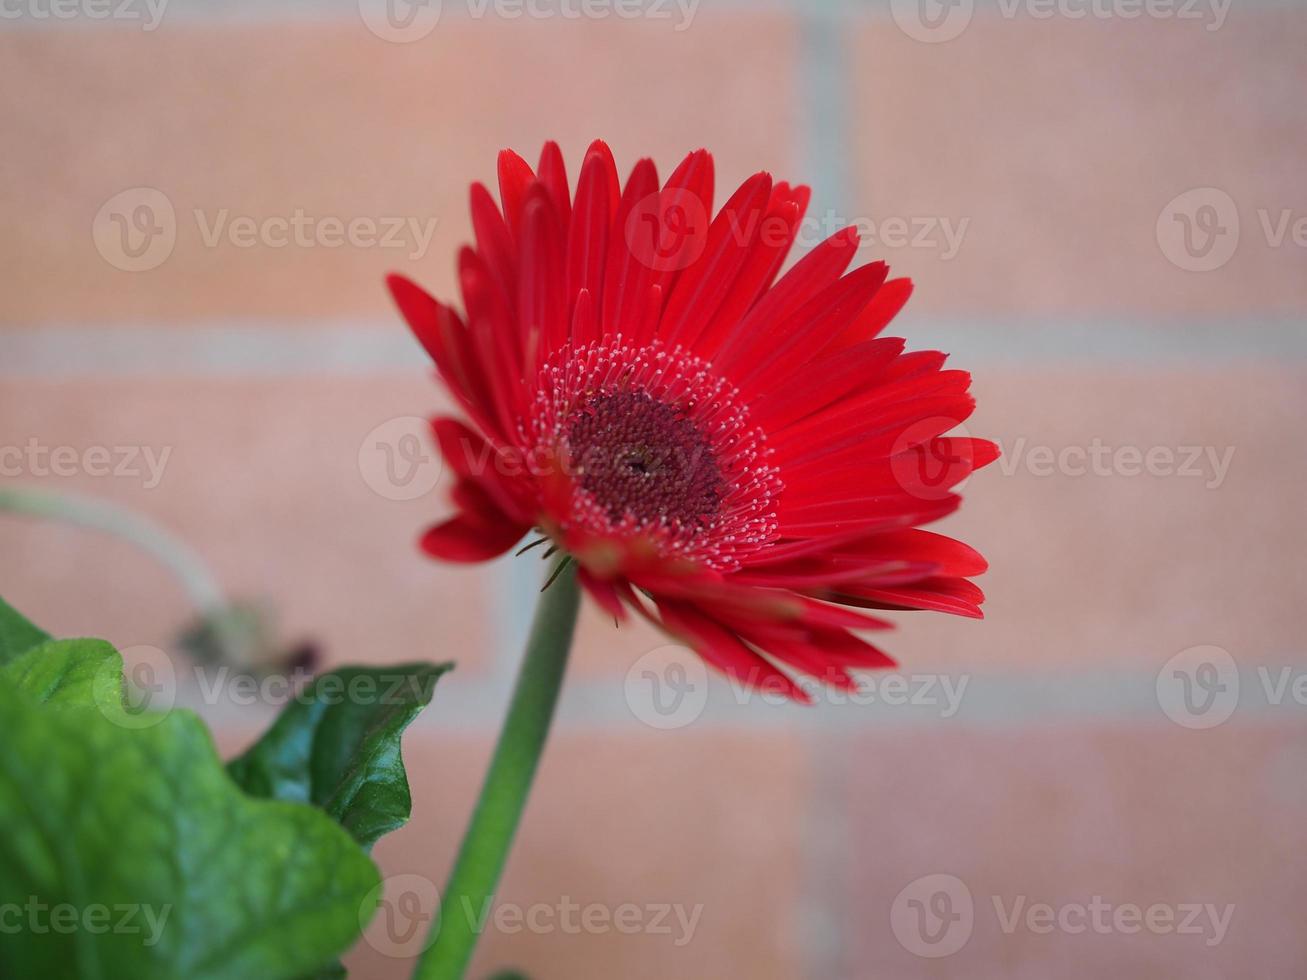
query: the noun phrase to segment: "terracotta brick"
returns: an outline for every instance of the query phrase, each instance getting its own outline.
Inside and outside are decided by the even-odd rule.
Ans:
[[[923,43],[906,35],[889,15],[867,19],[856,37],[856,93],[851,97],[858,194],[850,218],[969,221],[960,251],[946,262],[939,233],[922,240],[926,247],[867,248],[918,282],[916,310],[1042,314],[1089,311],[1184,313],[1301,311],[1307,303],[1303,245],[1270,246],[1257,211],[1265,208],[1273,231],[1286,210],[1293,222],[1307,217],[1307,199],[1299,172],[1307,141],[1300,98],[1307,70],[1298,54],[1307,40],[1307,17],[1301,9],[1235,3],[1218,31],[1213,17],[1202,20],[1003,16],[1000,5],[980,3],[962,34],[944,43]],[[1165,207],[1181,193],[1210,186],[1228,195],[1239,220],[1238,247],[1226,265],[1199,273],[1172,265],[1159,246],[1157,223]],[[1205,200],[1182,201],[1196,219]],[[1224,202],[1214,214],[1232,231]],[[1171,214],[1164,223],[1173,232],[1179,227]]]
[[[1305,730],[1301,721],[1281,726],[1232,726],[1204,733],[1149,726],[1119,728],[1069,727],[1004,732],[960,730],[855,737],[828,750],[857,764],[845,766],[849,826],[858,829],[851,842],[846,976],[921,978],[996,976],[1025,978],[1114,976],[1142,980],[1168,974],[1201,977],[1294,975],[1307,959],[1296,912],[1307,895],[1295,858],[1306,842],[1300,744]],[[1113,906],[1192,903],[1234,907],[1223,936],[1202,917],[1206,931],[1196,934],[1050,929],[1047,934],[1028,928],[1023,910],[1012,931],[1004,931],[994,899],[1010,917],[1018,900],[1060,906],[1090,903],[1096,895]],[[963,918],[947,933],[929,916],[925,925],[943,936],[934,946],[916,942],[917,910],[905,906],[916,894],[899,892],[923,875],[951,874],[969,890],[975,919],[968,939]],[[948,942],[961,946],[949,956],[922,958],[916,950],[942,951]],[[952,884],[952,912],[963,913],[966,897]]]
[[[487,19],[449,16],[420,44],[390,44],[369,33],[353,8],[340,20],[232,25],[168,23],[158,31],[5,32],[0,38],[0,106],[12,150],[0,164],[0,203],[9,229],[0,245],[0,261],[10,272],[0,306],[0,322],[171,320],[194,315],[391,314],[380,276],[399,267],[446,293],[452,288],[457,246],[469,238],[465,195],[472,179],[495,185],[495,153],[508,145],[534,160],[544,139],[559,139],[575,176],[584,147],[595,137],[608,138],[625,172],[638,156],[653,155],[666,172],[700,144],[716,151],[722,193],[759,168],[791,173],[791,135],[796,127],[795,41],[790,18],[766,13],[746,18],[703,14],[681,33],[668,21]],[[201,210],[208,230],[220,217],[292,218],[297,207],[315,218],[407,218],[437,221],[429,249],[370,247],[235,247],[225,233],[209,248],[193,210]],[[122,272],[99,255],[90,229],[99,210],[113,195],[142,186],[166,194],[177,218],[172,255],[150,271]],[[722,59],[726,49],[752,51],[748,59]],[[106,242],[115,243],[113,218],[105,216]],[[116,209],[130,216],[141,202],[133,199]]]
[[[673,924],[671,935],[650,931],[627,935],[601,928],[579,934],[491,929],[483,936],[471,975],[487,976],[495,969],[515,964],[533,977],[616,976],[635,978],[750,976],[787,979],[802,976],[793,905],[802,865],[799,849],[804,791],[803,753],[793,738],[784,735],[746,736],[725,733],[608,735],[562,732],[551,742],[505,876],[500,901],[524,909],[539,903],[556,907],[565,898],[584,906],[669,904],[703,909],[688,942],[675,945],[686,933]],[[385,874],[416,874],[442,885],[490,751],[490,741],[427,731],[408,737],[404,755],[415,778],[413,823],[380,843],[376,852]],[[364,943],[346,961],[360,975],[382,978],[409,976],[412,962],[388,956]]]
[[[959,622],[941,617],[907,617],[895,648],[909,662],[1036,668],[1158,667],[1173,654],[1193,645],[1210,643],[1226,647],[1240,662],[1274,664],[1302,657],[1296,609],[1307,580],[1283,546],[1307,532],[1294,499],[1304,474],[1301,460],[1284,451],[1285,426],[1304,409],[1300,371],[1231,367],[1214,370],[1117,372],[1060,369],[1033,372],[978,371],[974,390],[980,407],[968,426],[970,432],[999,440],[1007,455],[969,482],[962,512],[939,527],[976,545],[991,561],[991,571],[979,580],[988,595],[985,623]],[[1096,440],[1115,451],[1175,449],[1170,475],[1138,474],[1124,452],[1104,476],[1046,472],[1036,465],[1035,447],[1092,449]],[[1211,462],[1196,464],[1197,476],[1181,475],[1181,446],[1211,447],[1220,456],[1233,449],[1223,481]]]
[[[327,663],[452,659],[474,672],[497,642],[484,597],[494,570],[441,566],[419,555],[415,541],[422,528],[448,511],[445,481],[413,501],[388,499],[368,487],[359,465],[360,448],[373,427],[399,416],[425,416],[442,403],[432,384],[419,372],[407,376],[234,380],[182,378],[57,382],[8,380],[0,391],[0,445],[23,447],[33,438],[44,448],[71,446],[79,460],[89,447],[148,446],[157,454],[170,450],[157,487],[146,488],[146,477],[27,475],[6,483],[90,494],[138,512],[178,537],[210,566],[228,596],[269,600],[280,615],[280,630],[287,640],[313,639],[321,644]],[[5,565],[0,571],[0,592],[58,633],[101,635],[122,644],[168,645],[189,609],[175,581],[130,547],[99,536],[4,515],[0,520]]]

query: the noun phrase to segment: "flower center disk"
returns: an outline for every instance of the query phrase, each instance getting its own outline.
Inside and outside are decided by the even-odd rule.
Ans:
[[[567,430],[566,439],[571,467],[584,490],[605,510],[610,521],[619,522],[629,514],[643,527],[664,522],[698,530],[708,527],[719,512],[727,489],[710,444],[692,420],[673,406],[657,400],[644,390],[618,390],[593,397],[577,414]]]
[[[526,439],[542,450],[553,450],[564,461],[572,486],[569,514],[561,515],[566,530],[579,530],[607,537],[643,537],[652,540],[663,555],[679,555],[723,571],[737,567],[741,558],[774,539],[776,532],[776,500],[782,485],[770,465],[763,432],[748,424],[748,414],[731,386],[713,372],[707,363],[679,348],[668,348],[656,341],[644,347],[627,346],[620,337],[577,349],[564,348],[542,368]]]

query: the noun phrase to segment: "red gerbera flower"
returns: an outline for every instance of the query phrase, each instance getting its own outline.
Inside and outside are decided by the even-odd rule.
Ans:
[[[777,686],[801,701],[808,697],[781,666],[841,687],[855,685],[848,669],[893,666],[893,660],[852,631],[887,627],[864,609],[928,609],[979,617],[982,592],[968,579],[986,570],[984,558],[962,543],[916,527],[954,511],[961,500],[950,488],[998,454],[991,442],[947,435],[972,412],[968,373],[942,369],[945,355],[932,351],[905,353],[903,340],[878,336],[912,292],[908,279],[888,280],[884,262],[847,270],[859,242],[848,228],[814,248],[778,279],[809,199],[809,188],[774,182],[766,172],[748,178],[712,219],[713,160],[705,150],[691,153],[660,188],[654,162],[641,159],[622,188],[609,147],[596,141],[586,153],[573,199],[557,145],[546,144],[536,173],[511,150],[499,155],[500,209],[481,183],[470,189],[476,246],[462,249],[458,265],[466,319],[401,276],[389,278],[393,297],[472,425],[447,417],[432,422],[446,464],[458,477],[452,495],[460,513],[426,532],[421,545],[435,558],[484,561],[508,551],[533,528],[578,563],[578,580],[619,621],[632,609],[694,648],[707,662],[748,684]]]

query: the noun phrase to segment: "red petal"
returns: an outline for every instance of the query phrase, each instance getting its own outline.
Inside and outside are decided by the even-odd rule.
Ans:
[[[835,341],[828,350],[837,351],[867,341],[877,336],[905,305],[913,290],[911,279],[902,278],[887,281],[855,321]]]
[[[811,703],[811,698],[772,663],[745,645],[736,633],[726,628],[688,603],[658,600],[658,606],[665,628],[691,645],[704,660],[727,675],[750,687],[778,691],[801,703]]]
[[[756,333],[787,317],[824,289],[838,280],[855,256],[859,241],[857,231],[851,227],[838,232],[807,254],[773,287],[766,292],[724,340],[719,354],[726,357],[736,346],[750,346]]]
[[[982,590],[967,579],[942,577],[922,581],[911,586],[880,588],[851,586],[842,588],[838,594],[831,596],[832,601],[870,608],[897,609],[921,609],[939,611],[971,618],[984,618],[980,606],[984,598]]]
[[[487,382],[474,354],[466,328],[456,314],[403,276],[392,274],[386,280],[395,302],[419,341],[435,363],[441,377],[451,392],[468,413],[484,430],[501,438],[506,435],[499,429],[498,415]]]
[[[764,210],[771,195],[772,181],[770,175],[764,172],[755,175],[741,185],[710,225],[703,254],[678,280],[668,300],[663,320],[663,337],[670,344],[681,343],[690,348],[707,325],[736,280],[746,260],[757,246]]]
[[[439,559],[461,562],[476,562],[492,559],[508,551],[529,529],[512,521],[502,513],[480,487],[468,481],[461,481],[455,486],[454,497],[463,511],[453,518],[428,530],[421,539],[421,546],[426,553]]]
[[[620,183],[614,158],[611,149],[603,140],[594,140],[588,148],[583,164],[583,168],[593,159],[598,161],[605,179],[604,183],[608,191],[608,213],[612,214],[616,211],[620,197]]]
[[[583,289],[588,290],[597,304],[601,299],[611,214],[608,167],[612,156],[605,158],[601,153],[588,156],[580,176],[568,233],[566,284],[568,297],[574,297]],[[594,336],[574,337],[574,342],[579,345],[599,340],[597,332]]]
[[[627,617],[627,611],[625,606],[622,602],[617,589],[611,581],[594,576],[582,566],[577,573],[579,581],[600,606],[619,622],[625,621]]]
[[[567,228],[570,221],[571,207],[565,162],[558,144],[552,140],[544,144],[537,169],[538,178],[548,189],[562,228]]]
[[[509,230],[515,237],[520,234],[522,210],[528,188],[536,179],[528,163],[512,150],[506,149],[501,151],[498,157],[498,173],[501,202]]]
[[[647,206],[646,199],[659,192],[657,170],[652,160],[646,158],[638,161],[627,182],[610,229],[602,299],[602,322],[605,333],[621,333],[626,336],[632,336],[641,313],[653,271],[646,262],[641,262],[627,240],[627,222],[638,207]]]
[[[753,423],[772,431],[793,423],[842,399],[858,388],[873,383],[882,371],[902,352],[904,341],[898,338],[885,338],[869,341],[843,351],[824,354],[801,367],[780,386],[763,395],[750,406],[750,418]]]
[[[878,389],[809,416],[774,436],[771,442],[777,464],[793,467],[842,450],[854,451],[858,446],[863,455],[870,457],[904,451],[914,445],[920,445],[957,427],[971,415],[975,407],[974,399],[964,392],[933,395],[892,403]],[[955,387],[970,383],[968,376]]]
[[[506,525],[490,529],[464,515],[460,515],[430,529],[423,535],[420,544],[424,552],[434,558],[447,561],[469,563],[491,560],[507,552],[525,534],[524,530]]]
[[[792,190],[782,182],[773,188],[770,203],[758,226],[758,240],[716,311],[695,342],[695,350],[702,357],[711,358],[737,327],[741,319],[775,277],[792,245],[809,197],[809,188],[801,186]]]
[[[506,222],[486,187],[478,182],[471,186],[470,199],[471,214],[477,250],[493,277],[508,299],[512,299],[516,276],[515,247]]]
[[[471,310],[483,311],[488,314],[469,323],[471,344],[479,366],[486,377],[500,431],[509,439],[514,430],[521,407],[520,402],[523,395],[520,338],[517,334],[517,323],[505,313],[499,316],[488,315],[497,305],[491,294],[496,290],[478,253],[466,248],[460,254],[460,278],[466,303]]]
[[[760,329],[751,344],[734,347],[734,358],[724,357],[718,360],[722,371],[734,372],[746,397],[752,392],[765,391],[820,353],[839,332],[858,315],[880,288],[889,269],[882,261],[858,268],[818,294],[790,315]]]
[[[534,183],[523,206],[519,290],[519,328],[524,334],[526,378],[534,378],[545,358],[564,345],[570,333],[569,313],[564,295],[562,232],[547,190],[542,183]]]
[[[838,501],[781,514],[779,518],[779,532],[785,537],[813,537],[847,533],[861,535],[930,523],[955,511],[962,500],[955,493],[936,500],[922,500],[905,496],[888,503],[877,500],[862,500]]]

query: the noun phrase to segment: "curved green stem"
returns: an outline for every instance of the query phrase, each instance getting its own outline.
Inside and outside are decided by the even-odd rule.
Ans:
[[[564,564],[541,597],[504,723],[479,798],[443,895],[439,917],[432,925],[436,939],[419,960],[414,980],[459,980],[463,977],[484,924],[488,921],[493,896],[520,819],[549,730],[569,654],[579,603],[579,589],[573,564],[564,557]]]
[[[180,582],[199,611],[208,612],[224,607],[223,594],[212,573],[196,553],[145,517],[100,499],[44,489],[9,487],[0,490],[0,509],[43,519],[59,521],[111,534],[129,542],[151,554],[169,568]]]

